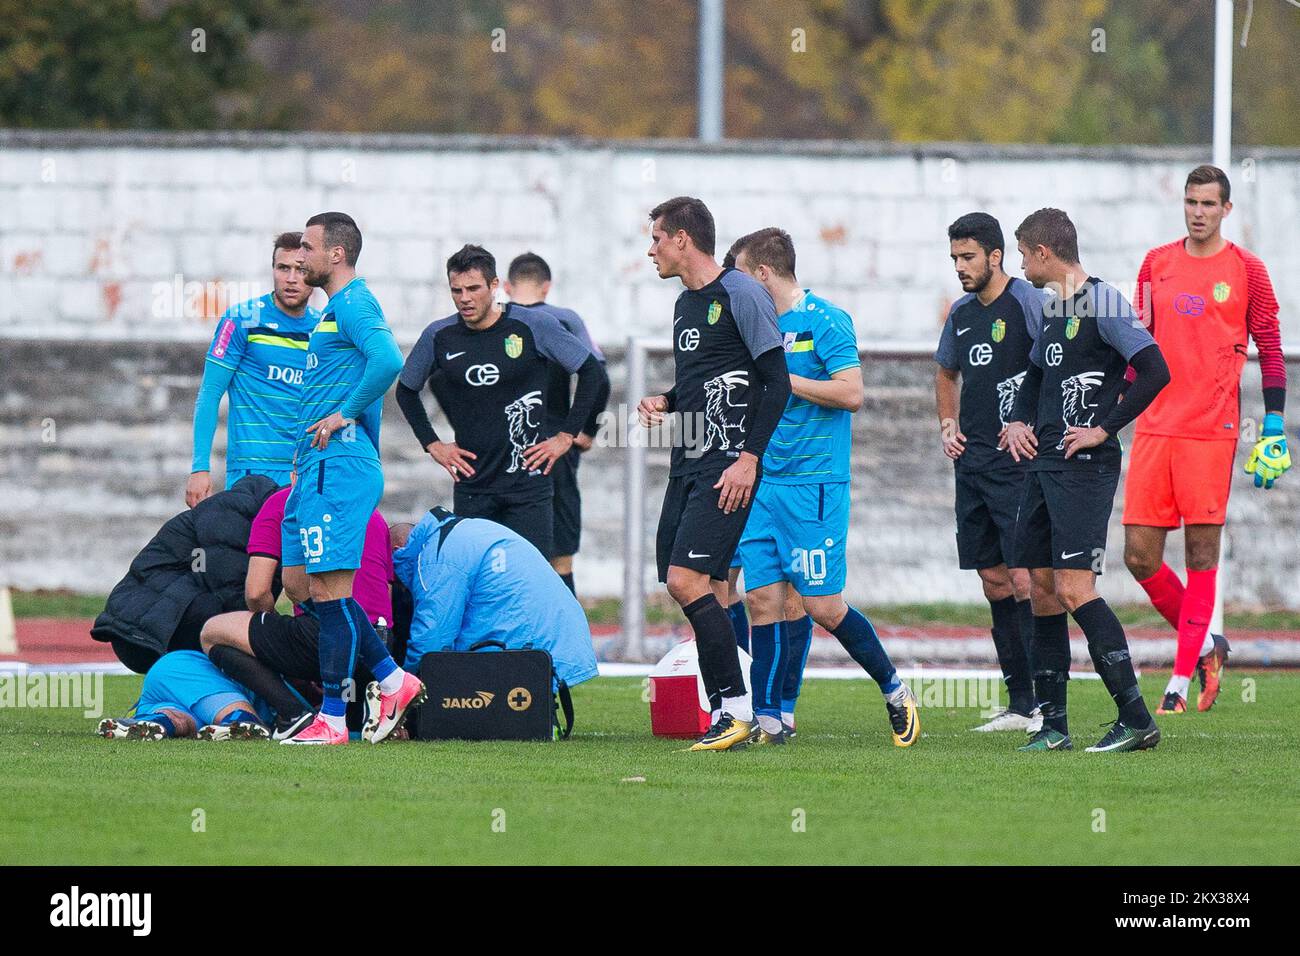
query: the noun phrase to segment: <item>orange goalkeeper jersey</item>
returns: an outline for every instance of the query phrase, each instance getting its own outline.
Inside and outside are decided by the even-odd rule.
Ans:
[[[1247,337],[1254,338],[1259,353],[1264,389],[1286,387],[1286,374],[1278,323],[1278,306],[1266,268],[1258,257],[1229,241],[1213,256],[1197,258],[1188,254],[1181,239],[1148,251],[1140,270],[1133,304],[1159,345],[1171,372],[1171,381],[1137,420],[1136,433],[1207,439],[1238,439],[1240,375],[1247,356]]]

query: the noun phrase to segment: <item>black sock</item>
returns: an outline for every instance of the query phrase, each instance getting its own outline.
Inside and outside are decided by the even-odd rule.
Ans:
[[[1068,734],[1067,709],[1067,683],[1069,678],[1070,656],[1067,615],[1063,614],[1033,617],[1034,637],[1034,687],[1043,718],[1044,728],[1054,729],[1063,734]]]
[[[1033,710],[1035,703],[1032,673],[1021,636],[1017,613],[1018,609],[1014,595],[990,603],[992,617],[992,635],[999,663],[1008,692],[1009,708],[1016,713],[1027,715]]]
[[[683,608],[684,613],[694,630],[702,673],[709,673],[717,693],[723,698],[745,696],[745,687],[738,657],[734,631],[729,617],[713,593],[709,593]],[[706,677],[706,690],[710,680]]]
[[[1128,727],[1143,728],[1151,726],[1152,720],[1141,695],[1131,660],[1125,632],[1118,619],[1103,598],[1099,597],[1074,610],[1073,616],[1087,638],[1090,654],[1098,673],[1117,706],[1120,720]]]
[[[1019,633],[1031,674],[1034,668],[1034,630],[1032,604],[1030,599],[1016,601],[1016,608]]]
[[[576,593],[573,573],[572,572],[565,574],[559,574],[562,580],[570,591],[572,593],[576,596]]]
[[[263,662],[241,650],[229,646],[219,645],[209,649],[208,656],[212,663],[228,677],[264,700],[271,706],[280,720],[287,722],[301,715],[306,709],[302,701],[288,688],[280,677]]]

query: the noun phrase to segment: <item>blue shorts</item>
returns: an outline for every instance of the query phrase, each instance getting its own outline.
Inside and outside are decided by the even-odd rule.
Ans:
[[[189,650],[167,652],[157,660],[145,676],[140,697],[134,708],[135,717],[142,718],[168,710],[179,710],[192,716],[200,727],[215,722],[216,715],[227,706],[240,700],[257,707],[252,694],[226,676],[201,652]]]
[[[765,482],[760,485],[738,550],[741,560],[747,591],[784,581],[791,583],[801,596],[827,596],[841,593],[845,586],[847,571],[846,550],[850,505],[850,484],[846,482],[792,485]]]
[[[284,487],[290,484],[291,470],[241,469],[243,470],[227,470],[226,475],[226,490],[231,489],[237,481],[249,475],[257,474],[265,476],[275,481],[278,487]]]
[[[282,531],[282,567],[303,566],[308,574],[340,570],[357,570],[360,566],[368,524],[382,497],[384,484],[381,464],[373,458],[337,456],[314,461],[300,474],[286,502]]]

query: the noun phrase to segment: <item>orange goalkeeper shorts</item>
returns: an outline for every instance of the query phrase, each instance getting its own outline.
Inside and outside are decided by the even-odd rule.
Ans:
[[[1122,521],[1124,525],[1176,528],[1183,524],[1224,525],[1237,444],[1235,440],[1209,440],[1147,434],[1137,434],[1130,450]]]

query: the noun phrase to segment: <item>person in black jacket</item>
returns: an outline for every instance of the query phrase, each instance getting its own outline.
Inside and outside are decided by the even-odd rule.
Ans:
[[[245,609],[244,588],[248,565],[246,547],[253,518],[278,485],[270,478],[252,474],[238,481],[231,489],[214,495],[168,520],[131,563],[128,573],[111,591],[104,610],[96,619],[90,634],[95,640],[111,643],[120,661],[136,673],[144,673],[165,651],[199,648],[199,633],[207,619],[221,612]],[[277,578],[273,588],[278,595],[280,584]]]

